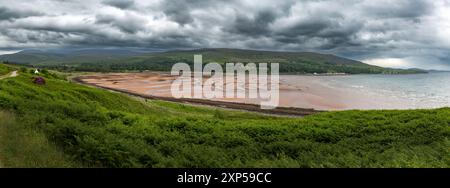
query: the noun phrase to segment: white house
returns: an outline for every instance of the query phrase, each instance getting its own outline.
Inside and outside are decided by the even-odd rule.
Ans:
[[[35,69],[34,74],[39,74],[39,73],[38,69]]]

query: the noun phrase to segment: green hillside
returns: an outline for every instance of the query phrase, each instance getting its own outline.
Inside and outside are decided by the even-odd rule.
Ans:
[[[52,65],[71,64],[90,63],[109,62],[123,58],[127,57],[131,57],[135,55],[142,54],[142,52],[137,52],[124,49],[125,50],[89,49],[82,49],[78,50],[24,50],[17,53],[13,54],[0,55],[0,60],[13,63],[22,64],[34,65],[47,66]]]
[[[23,69],[18,77],[0,80],[0,165],[7,166],[77,166],[100,167],[450,167],[450,126],[450,109],[395,111],[358,111],[328,112],[301,118],[290,118],[266,116],[258,114],[207,107],[198,107],[182,104],[152,100],[137,99],[121,94],[84,86],[65,80],[63,76],[53,73],[45,74],[47,85],[37,85],[32,82],[32,75]]]
[[[285,73],[337,73],[360,74],[364,73],[369,74],[393,74],[424,73],[424,71],[418,70],[407,70],[383,68],[344,58],[333,55],[308,52],[284,52],[262,51],[231,49],[200,49],[193,50],[146,53],[132,53],[113,51],[102,51],[96,52],[89,51],[63,52],[24,51],[19,53],[0,56],[0,60],[37,66],[68,71],[91,71],[100,72],[123,71],[141,71],[145,70],[166,71],[170,71],[173,64],[180,62],[185,62],[193,65],[193,54],[203,54],[203,63],[216,62],[221,64],[238,62],[245,63],[280,63],[280,72]]]
[[[11,70],[11,68],[1,63],[0,64],[0,78],[3,74],[4,75],[8,74]]]

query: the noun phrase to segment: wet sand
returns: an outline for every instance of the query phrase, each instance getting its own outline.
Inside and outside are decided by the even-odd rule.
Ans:
[[[327,110],[369,109],[393,109],[402,108],[402,101],[386,98],[382,96],[370,95],[359,91],[346,88],[334,88],[326,85],[323,81],[320,76],[280,75],[280,97],[279,106],[286,109],[295,108],[304,109]],[[147,73],[122,73],[100,74],[78,77],[76,80],[83,83],[100,87],[133,94],[137,94],[141,96],[148,96],[165,99],[173,99],[170,89],[172,82],[178,77],[165,73],[161,73],[149,72]],[[209,99],[209,101],[219,101],[218,105],[225,105],[221,102],[228,102],[247,104],[254,106],[261,104],[259,99],[219,98]],[[191,101],[198,101],[198,99],[192,99]],[[222,86],[217,88],[221,90]]]

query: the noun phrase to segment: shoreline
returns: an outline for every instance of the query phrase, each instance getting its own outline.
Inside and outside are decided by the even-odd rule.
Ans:
[[[178,98],[158,96],[143,94],[137,92],[133,92],[128,90],[102,86],[92,83],[88,83],[82,79],[90,78],[96,75],[90,75],[88,76],[78,76],[70,79],[80,84],[108,90],[122,93],[141,98],[155,100],[160,100],[179,103],[184,103],[198,105],[203,105],[224,108],[236,110],[242,110],[252,112],[256,112],[266,114],[289,116],[298,116],[302,117],[304,116],[311,115],[322,112],[326,112],[327,111],[308,108],[282,107],[278,107],[273,109],[261,109],[260,105],[248,103],[233,102],[229,102],[212,100],[205,99],[183,98]]]
[[[312,112],[352,110],[379,110],[402,109],[416,109],[408,105],[414,104],[409,100],[385,95],[383,93],[368,91],[359,87],[351,85],[336,85],[335,79],[339,80],[350,75],[336,75],[330,76],[308,75],[280,75],[279,98],[278,111],[269,113],[288,114],[299,115],[312,114]],[[237,109],[242,109],[252,111],[261,111],[259,105],[262,99],[256,98],[228,98],[224,97],[211,99],[205,98],[188,98],[176,99],[172,97],[171,89],[171,84],[177,77],[163,71],[154,72],[149,71],[142,73],[100,73],[74,76],[77,82],[84,84],[125,93],[136,95],[140,97],[170,101],[220,106]],[[246,90],[250,89],[248,83],[246,83]],[[225,85],[219,88],[219,90],[224,90]]]

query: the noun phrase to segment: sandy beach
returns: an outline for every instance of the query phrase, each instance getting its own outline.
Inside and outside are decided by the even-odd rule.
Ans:
[[[279,103],[281,107],[289,107],[322,110],[337,110],[360,109],[393,109],[402,108],[403,101],[396,99],[392,99],[381,96],[365,93],[355,89],[345,88],[330,87],[323,80],[321,76],[280,75],[280,99]],[[146,72],[148,73],[121,73],[99,74],[88,76],[84,76],[77,78],[83,82],[92,85],[144,95],[169,98],[172,97],[170,89],[172,82],[178,77],[165,73]],[[220,98],[209,99],[215,101],[235,102],[249,104],[259,104],[260,100],[256,99]]]

